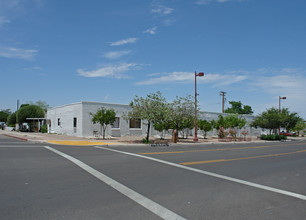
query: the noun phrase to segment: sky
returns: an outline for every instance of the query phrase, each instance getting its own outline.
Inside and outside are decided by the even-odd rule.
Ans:
[[[306,77],[306,1],[302,0],[91,0],[0,0],[0,70],[1,78],[0,109],[16,110],[17,100],[21,103],[44,101],[53,107],[83,101],[93,101],[110,103],[127,104],[137,95],[142,96],[160,91],[167,100],[171,101],[177,96],[194,95],[194,72],[204,72],[204,77],[197,77],[199,108],[204,111],[222,112],[222,98],[219,91],[226,91],[226,101],[225,108],[230,107],[228,101],[240,101],[245,105],[250,105],[256,115],[272,107],[279,108],[279,96],[288,98],[280,101],[282,106],[306,119],[306,99],[305,95]]]

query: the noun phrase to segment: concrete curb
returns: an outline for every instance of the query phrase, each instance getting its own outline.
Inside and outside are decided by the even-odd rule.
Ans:
[[[127,146],[140,147],[163,148],[179,146],[187,145],[188,146],[211,145],[218,145],[235,144],[239,144],[260,143],[274,143],[278,142],[276,141],[275,141],[253,140],[255,141],[242,141],[236,142],[238,141],[226,142],[204,142],[186,143],[182,142],[174,143],[168,143],[168,145],[162,144],[153,144],[133,143],[116,143],[103,145],[103,146],[112,147],[125,147],[123,146],[129,147]],[[29,138],[25,138],[9,134],[3,134],[2,132],[2,135],[9,137],[18,139],[24,141],[32,142],[34,143],[45,144],[60,145],[62,144],[58,144],[47,142],[51,140],[38,140]],[[285,142],[298,141],[301,139],[297,140],[289,139]],[[95,146],[93,145],[78,145],[81,146]]]
[[[2,134],[2,135],[13,138],[25,141],[28,141],[28,139],[15,136],[6,134]]]

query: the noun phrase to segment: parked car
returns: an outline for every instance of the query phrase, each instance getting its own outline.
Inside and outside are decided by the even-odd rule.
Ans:
[[[289,136],[293,136],[297,133],[293,132],[294,133],[286,132],[283,131],[279,133],[282,135]]]

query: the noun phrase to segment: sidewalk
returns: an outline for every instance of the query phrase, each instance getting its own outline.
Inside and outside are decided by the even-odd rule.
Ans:
[[[63,145],[77,145],[81,146],[102,145],[146,145],[142,143],[143,136],[136,136],[116,137],[110,138],[112,139],[92,138],[78,137],[59,134],[40,133],[36,133],[22,132],[12,131],[0,130],[0,134],[26,141],[41,143],[47,143]],[[229,142],[225,140],[220,141],[218,138],[212,137],[208,137],[208,139],[199,138],[198,142],[193,142],[193,137],[189,137],[188,139],[179,139],[178,143],[174,144],[172,142],[171,136],[167,136],[166,139],[162,139],[155,137],[150,137],[151,142],[153,146],[178,145],[186,144],[191,145],[196,145],[206,143],[206,144],[221,143],[239,143],[260,142],[264,142],[266,141],[259,140],[255,137],[252,138],[248,137],[248,141],[243,141]],[[149,144],[145,146],[150,146]]]

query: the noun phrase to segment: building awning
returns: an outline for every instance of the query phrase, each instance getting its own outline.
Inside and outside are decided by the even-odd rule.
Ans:
[[[26,118],[26,120],[47,120],[47,118]]]

